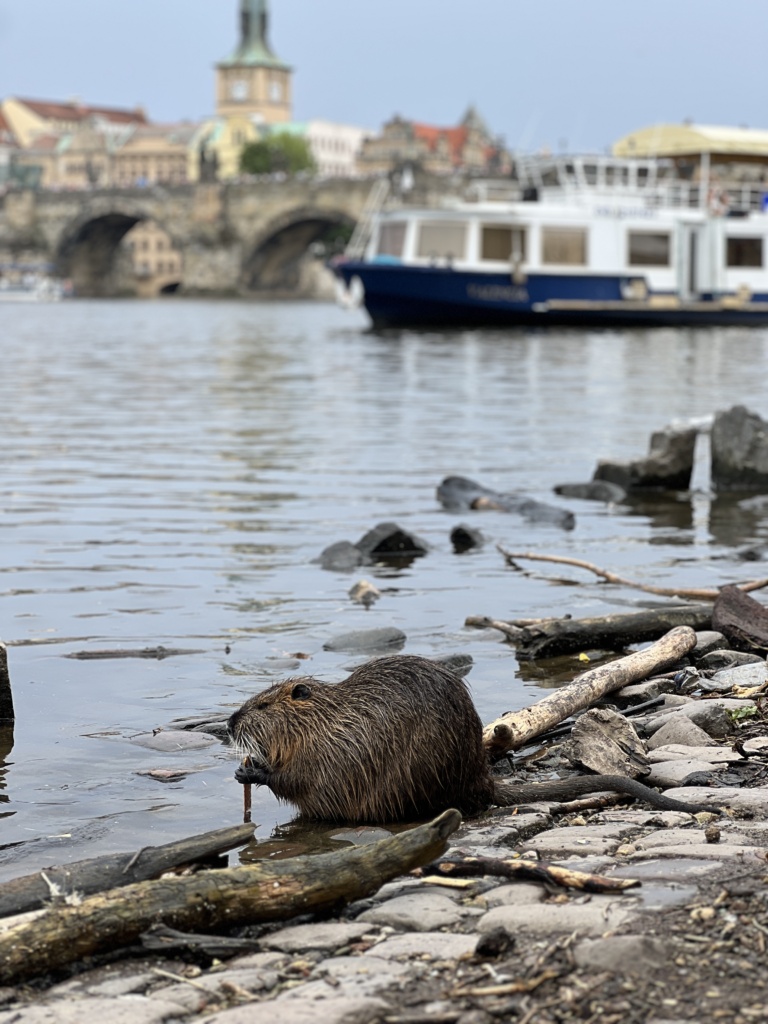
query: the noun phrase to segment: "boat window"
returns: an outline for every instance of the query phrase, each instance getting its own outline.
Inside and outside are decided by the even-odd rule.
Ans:
[[[482,229],[481,244],[481,259],[483,260],[523,262],[526,258],[526,240],[524,228],[484,225]]]
[[[456,259],[463,259],[465,252],[466,226],[460,223],[438,222],[425,222],[420,225],[417,252],[418,257],[439,258],[452,257]]]
[[[763,239],[759,237],[730,237],[725,240],[727,244],[726,263],[728,267],[763,267]]]
[[[628,256],[627,261],[629,266],[670,266],[671,238],[670,233],[663,233],[639,231],[628,231]]]
[[[596,185],[598,181],[598,169],[596,164],[589,163],[585,163],[583,168],[585,179],[588,185]]]
[[[377,251],[379,255],[401,257],[403,253],[405,239],[406,223],[401,221],[394,221],[390,222],[383,222],[380,227]]]
[[[585,265],[587,261],[587,234],[586,229],[565,227],[543,227],[542,232],[542,264],[551,264]]]

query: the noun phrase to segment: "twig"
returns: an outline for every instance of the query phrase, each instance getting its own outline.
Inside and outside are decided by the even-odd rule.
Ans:
[[[539,561],[568,565],[591,572],[609,583],[626,586],[662,596],[679,597],[695,600],[707,600],[715,601],[720,595],[720,589],[696,588],[677,588],[654,586],[625,578],[584,560],[564,556],[543,554],[531,552],[509,552],[500,545],[496,547],[510,566],[517,568],[515,560],[519,559]],[[744,593],[768,587],[768,577],[735,585]]]

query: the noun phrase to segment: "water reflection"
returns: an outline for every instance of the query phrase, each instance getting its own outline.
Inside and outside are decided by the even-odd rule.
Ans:
[[[707,495],[637,501],[615,508],[553,497],[552,486],[564,479],[589,479],[599,458],[632,459],[646,450],[650,434],[673,419],[703,416],[737,403],[761,409],[768,352],[766,331],[478,331],[371,334],[364,319],[314,304],[79,302],[49,308],[0,306],[0,429],[5,443],[0,526],[0,608],[10,648],[17,716],[13,761],[1,751],[0,798],[12,816],[3,822],[2,878],[41,866],[50,858],[154,844],[239,821],[242,807],[232,752],[217,745],[188,759],[140,749],[128,740],[186,715],[224,714],[277,677],[292,672],[292,654],[302,653],[301,670],[328,680],[343,678],[359,658],[326,649],[328,639],[356,629],[394,627],[407,634],[406,652],[426,655],[471,654],[474,664],[468,680],[483,719],[525,704],[572,671],[572,664],[517,664],[513,649],[490,632],[464,629],[468,614],[502,618],[602,614],[639,597],[574,571],[571,586],[549,582],[545,572],[513,574],[495,547],[563,554],[661,584],[711,586],[744,575],[738,549],[765,541],[764,515],[758,506]],[[455,557],[449,534],[458,521],[439,506],[434,489],[448,475],[468,476],[499,492],[520,492],[576,513],[576,528],[566,535],[497,511],[461,513],[461,521],[482,531],[487,543],[469,556]],[[313,561],[327,545],[390,520],[425,540],[429,553],[397,568],[378,565],[353,574],[323,570]],[[66,657],[77,650],[161,647],[200,652],[156,663],[123,658],[108,664]],[[264,838],[293,816],[267,792],[257,798],[253,815]],[[347,595],[359,575],[392,582],[372,608],[356,605]],[[201,769],[162,789],[140,770],[159,768]]]

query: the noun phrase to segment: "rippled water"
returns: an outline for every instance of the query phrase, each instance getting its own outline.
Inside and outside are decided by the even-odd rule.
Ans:
[[[0,783],[0,878],[60,860],[157,843],[241,820],[241,789],[232,779],[235,757],[221,744],[197,751],[160,754],[132,740],[184,716],[226,713],[254,691],[295,670],[342,679],[356,658],[323,651],[324,641],[356,627],[397,626],[408,634],[407,653],[470,652],[476,663],[468,679],[484,720],[529,702],[548,680],[547,666],[521,667],[497,633],[464,628],[466,615],[594,614],[643,602],[639,592],[605,587],[583,573],[538,565],[528,578],[507,570],[494,544],[571,555],[650,581],[709,586],[760,572],[735,558],[735,546],[767,537],[759,514],[709,499],[703,451],[691,499],[616,509],[554,497],[553,484],[590,478],[598,458],[645,455],[651,431],[676,418],[701,416],[740,402],[762,413],[768,367],[768,332],[749,331],[369,333],[364,315],[317,304],[80,302],[25,307],[0,304],[0,424],[3,447],[0,606],[18,719]],[[466,475],[498,490],[519,490],[577,513],[577,527],[570,534],[494,512],[457,515],[441,510],[434,494],[443,475]],[[430,553],[402,571],[381,568],[348,574],[323,571],[312,559],[330,542],[357,538],[381,520],[394,520],[430,543]],[[255,792],[253,812],[263,838],[293,815],[264,789]],[[68,656],[108,649],[138,650],[159,645],[191,652],[161,660],[126,658],[80,660]],[[480,552],[454,555],[448,533],[461,520],[481,528],[489,541]],[[386,592],[368,612],[348,599],[347,590],[364,574]],[[141,769],[193,767],[201,770],[172,785],[136,773]],[[567,577],[580,585],[555,584],[545,576]]]

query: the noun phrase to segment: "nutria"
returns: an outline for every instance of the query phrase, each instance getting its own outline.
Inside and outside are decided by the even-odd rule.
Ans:
[[[482,740],[482,726],[464,681],[446,667],[418,656],[389,656],[365,663],[339,684],[326,684],[309,677],[292,678],[251,697],[228,721],[229,734],[239,750],[248,756],[235,774],[240,783],[266,784],[279,799],[295,804],[302,814],[313,819],[355,822],[381,822],[420,819],[454,806],[470,816],[493,804],[505,806],[538,800],[565,799],[600,790],[618,790],[661,808],[695,812],[706,808],[672,800],[632,779],[610,776],[583,776],[536,784],[516,784],[493,778]]]

